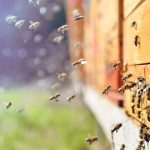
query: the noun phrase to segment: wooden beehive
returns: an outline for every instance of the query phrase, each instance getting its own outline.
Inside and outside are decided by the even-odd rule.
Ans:
[[[132,4],[133,3],[130,1],[126,1],[124,5],[126,6],[124,7],[129,9],[125,10],[124,23],[124,61],[127,65],[127,71],[124,73],[129,73],[133,74],[129,81],[133,81],[134,82],[136,81],[138,76],[141,76],[145,78],[147,84],[150,84],[150,75],[149,77],[150,69],[149,63],[150,61],[150,48],[149,44],[150,38],[150,28],[149,24],[150,18],[149,12],[150,8],[150,1],[146,0],[147,1],[140,0]],[[127,90],[125,93],[125,109],[137,120],[145,124],[150,127],[150,121],[146,112],[145,107],[149,106],[150,102],[147,97],[145,92],[143,92],[143,94],[142,98],[135,98],[135,100],[133,100],[132,95],[134,91],[132,90]],[[131,3],[132,5],[133,6],[128,8],[127,5],[128,7]],[[138,89],[133,89],[136,90]]]

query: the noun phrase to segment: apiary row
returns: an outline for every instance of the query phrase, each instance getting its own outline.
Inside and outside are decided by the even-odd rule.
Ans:
[[[108,95],[112,101],[118,104],[123,99],[125,106],[124,104],[126,110],[135,118],[139,121],[144,123],[150,126],[148,122],[147,117],[143,112],[139,118],[138,112],[141,111],[150,104],[145,98],[140,104],[140,108],[135,107],[135,113],[133,113],[132,108],[134,104],[136,107],[139,100],[135,100],[133,105],[132,99],[132,90],[126,90],[123,94],[118,93],[118,88],[124,84],[121,80],[122,75],[125,74],[131,73],[132,77],[130,78],[129,82],[135,82],[140,75],[146,80],[146,84],[149,84],[149,80],[150,69],[149,65],[150,61],[150,47],[149,43],[150,39],[150,16],[149,12],[150,8],[150,0],[135,0],[137,1],[123,0],[68,0],[67,6],[68,22],[71,27],[69,33],[70,54],[73,61],[80,58],[83,58],[87,60],[87,64],[83,67],[82,67],[78,73],[82,81],[88,85],[95,89],[99,92],[107,85],[111,85],[111,90]],[[79,9],[84,15],[84,19],[75,23],[72,19],[72,14],[71,14],[74,9]],[[121,60],[121,67],[116,70],[112,68],[112,65]],[[83,46],[73,49],[72,47],[73,43],[81,42]]]

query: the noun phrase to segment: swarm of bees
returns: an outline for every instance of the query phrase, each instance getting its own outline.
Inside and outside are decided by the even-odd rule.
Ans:
[[[64,34],[66,30],[67,32],[69,29],[69,25],[63,25],[56,30],[59,32],[60,32]]]
[[[14,23],[15,27],[19,29],[21,29],[25,24],[25,20],[21,19],[22,20],[17,20],[17,16],[11,15],[7,16],[5,19],[10,25],[10,23]],[[40,26],[40,22],[37,22],[29,21],[30,24],[29,27],[30,30],[35,30],[39,28]]]
[[[98,140],[98,137],[94,136],[90,136],[86,138],[85,137],[85,141],[90,144],[92,144]]]
[[[9,101],[4,103],[4,107],[7,109],[11,107],[12,105],[13,104]]]
[[[72,65],[74,66],[78,66],[86,64],[88,62],[84,59],[80,59],[74,62],[73,63]]]
[[[84,16],[81,15],[79,10],[78,9],[74,9],[73,12],[73,20],[75,21],[84,19]]]

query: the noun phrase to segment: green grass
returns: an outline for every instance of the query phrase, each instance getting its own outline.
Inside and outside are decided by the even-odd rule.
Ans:
[[[95,122],[93,118],[86,108],[81,105],[75,105],[71,104],[67,105],[61,104],[57,104],[53,102],[48,100],[50,95],[47,91],[38,90],[33,88],[27,88],[24,87],[20,88],[10,89],[0,94],[0,107],[1,105],[0,112],[0,149],[5,150],[87,150],[92,149],[97,150],[97,145],[93,146],[89,146],[84,140],[88,134],[92,134],[92,135],[96,133],[95,128],[96,130]],[[6,101],[11,101],[12,105],[9,109],[5,109],[2,104]],[[23,108],[25,109],[22,113],[17,113],[18,108]]]

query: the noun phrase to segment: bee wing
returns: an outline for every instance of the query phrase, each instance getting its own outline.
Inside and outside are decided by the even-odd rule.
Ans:
[[[34,22],[30,20],[29,23],[32,25]]]

